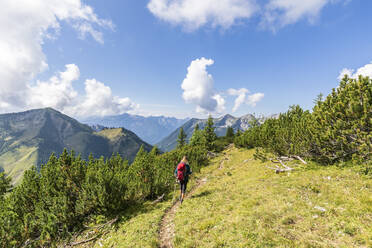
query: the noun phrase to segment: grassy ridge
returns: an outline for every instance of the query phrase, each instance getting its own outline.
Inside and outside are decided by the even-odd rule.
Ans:
[[[24,171],[31,168],[32,166],[37,164],[38,156],[38,151],[37,147],[20,146],[20,147],[11,150],[4,153],[0,155],[0,167],[4,169],[5,173],[10,176],[13,180],[13,182],[19,182],[23,175]]]
[[[121,138],[120,137],[126,136],[126,135],[123,130],[123,128],[114,128],[112,129],[105,129],[101,131],[96,133],[96,134],[104,137],[108,139],[113,142],[117,141]]]
[[[204,174],[212,171],[207,184],[197,190],[192,198],[184,203],[176,215],[176,231],[175,247],[370,247],[372,243],[372,230],[370,225],[372,221],[372,180],[361,176],[350,169],[342,169],[334,167],[320,167],[315,165],[299,168],[294,172],[286,174],[277,174],[263,166],[260,162],[252,160],[253,156],[253,151],[233,149],[230,153],[230,160],[225,162],[222,169],[217,169],[221,161],[215,160],[213,166],[205,169]]]
[[[275,172],[266,168],[261,162],[253,160],[253,150],[245,150],[233,148],[223,155],[213,159],[210,166],[202,168],[201,173],[195,176],[199,178],[207,178],[207,183],[197,189],[191,197],[187,199],[177,211],[175,218],[176,234],[174,241],[174,247],[372,247],[372,231],[370,227],[372,220],[372,180],[362,176],[351,168],[323,167],[313,164],[305,166],[299,165],[296,170],[291,173],[275,174]],[[169,195],[165,202],[154,205],[149,202],[145,203],[141,208],[134,207],[124,215],[116,228],[95,242],[94,247],[159,247],[158,238],[159,224],[165,210],[170,207],[173,195]],[[189,188],[196,184],[193,180]],[[87,248],[94,244],[86,244]]]

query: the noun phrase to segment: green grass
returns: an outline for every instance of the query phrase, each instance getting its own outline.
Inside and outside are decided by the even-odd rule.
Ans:
[[[241,150],[233,148],[227,152],[229,159],[224,162],[223,167],[219,169],[220,164],[224,157],[220,156],[211,161],[211,165],[202,169],[200,174],[194,176],[201,178],[207,177],[207,182],[196,190],[190,198],[186,199],[175,215],[176,235],[174,242],[174,247],[372,247],[372,180],[362,176],[351,168],[323,167],[314,164],[297,166],[295,172],[278,174],[268,169],[261,162],[253,160],[253,150]],[[94,247],[159,247],[158,238],[159,224],[164,212],[171,204],[171,194],[167,201],[154,205],[149,202],[140,207],[131,207],[113,230],[94,243]],[[190,184],[190,189],[196,184],[194,179]],[[85,247],[93,247],[92,242]]]
[[[165,201],[155,204],[151,202],[146,202],[141,205],[131,207],[120,216],[120,220],[112,230],[98,239],[94,243],[90,243],[75,247],[97,247],[134,248],[136,247],[141,248],[155,248],[159,246],[158,238],[159,224],[164,214],[165,210],[172,205],[173,193],[168,195]],[[85,231],[78,237],[77,241],[86,239],[84,237],[88,231]]]
[[[115,128],[111,129],[105,129],[101,131],[96,133],[97,135],[102,136],[110,140],[111,141],[117,141],[121,137],[126,135],[123,131],[123,129],[121,128]]]
[[[179,194],[179,187],[177,184],[176,191],[166,196],[165,201],[155,204],[146,201],[143,205],[133,206],[126,211],[121,217],[119,223],[109,232],[93,243],[85,244],[77,247],[99,247],[136,248],[134,247],[143,248],[154,248],[159,247],[159,242],[158,238],[159,234],[159,225],[166,209],[170,208],[173,201],[175,201]],[[193,179],[190,182],[188,187],[191,189],[195,186],[197,179],[201,179],[201,175],[193,175]],[[81,234],[76,241],[85,240],[84,236],[88,231]]]
[[[290,173],[277,174],[273,171],[268,169],[260,162],[252,160],[245,162],[242,161],[253,158],[253,151],[233,149],[230,153],[230,160],[224,163],[223,169],[218,169],[221,158],[214,159],[212,166],[206,168],[201,172],[208,175],[208,182],[197,190],[192,198],[186,201],[178,211],[175,218],[176,230],[175,247],[372,247],[372,180],[361,176],[349,168],[323,167],[311,165],[306,168],[303,166]],[[324,212],[316,208],[325,208]]]
[[[159,231],[159,224],[164,214],[165,210],[171,207],[172,203],[179,194],[178,188],[177,186],[175,194],[173,192],[166,197],[165,201],[155,204],[151,202],[147,202],[142,205],[132,207],[123,214],[119,223],[107,234],[103,236],[92,244],[90,243],[76,247],[105,247],[130,248],[134,247],[143,248],[154,248],[159,247],[158,233]],[[198,176],[197,174],[190,183],[190,188],[194,187]],[[83,240],[84,233],[77,240]]]
[[[21,181],[24,171],[28,169],[37,164],[38,154],[37,147],[30,147],[22,146],[12,150],[5,153],[0,156],[0,165],[4,170],[6,174],[12,177],[12,183],[15,184],[19,183]]]
[[[87,247],[116,247],[120,248],[129,247],[158,247],[158,227],[165,210],[171,203],[167,201],[167,202],[156,204],[147,203],[140,208],[140,210],[133,208],[128,211],[122,218],[122,221],[117,225],[116,229],[105,235],[95,242],[94,246],[91,244]]]

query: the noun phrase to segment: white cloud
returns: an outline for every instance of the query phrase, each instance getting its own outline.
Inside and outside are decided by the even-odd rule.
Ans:
[[[371,78],[372,78],[372,62],[368,64],[367,64],[362,67],[358,68],[356,71],[353,69],[348,69],[346,68],[342,69],[338,78],[340,80],[346,75],[351,78],[357,79],[360,75],[363,76],[367,76]]]
[[[47,81],[43,82],[38,81],[35,86],[29,86],[26,99],[26,105],[33,108],[50,107],[60,110],[63,110],[65,106],[69,105],[76,98],[78,93],[75,91],[72,85],[73,81],[75,81],[79,78],[80,74],[79,68],[73,64],[66,65],[66,71],[58,73],[58,75],[51,78]]]
[[[286,25],[295,23],[301,19],[305,18],[309,20],[309,22],[314,22],[318,16],[320,12],[324,7],[326,5],[331,2],[335,2],[332,0],[300,0],[302,1],[294,0],[270,0],[266,5],[264,9],[263,18],[264,23],[269,26],[273,28],[277,26],[281,27]]]
[[[1,80],[0,103],[2,107],[1,111],[21,109],[27,108],[26,101],[30,82],[41,72],[48,68],[47,59],[42,50],[42,46],[46,38],[56,38],[59,33],[61,20],[72,25],[79,33],[80,37],[84,37],[88,33],[97,41],[103,43],[103,38],[102,33],[96,28],[113,28],[111,21],[98,18],[91,7],[82,3],[81,0],[18,0],[16,1],[2,1],[0,11],[0,76]],[[39,88],[50,87],[40,83]]]
[[[232,110],[232,112],[236,112],[239,107],[245,102],[246,98],[246,94],[250,92],[247,89],[243,88],[238,90],[234,89],[229,89],[228,92],[229,95],[237,96],[237,98],[235,100],[234,106]]]
[[[261,26],[274,30],[283,27],[287,25],[292,24],[305,19],[312,24],[316,22],[319,17],[321,12],[327,5],[331,4],[342,3],[347,4],[352,0],[286,0],[270,0],[263,6]]]
[[[82,101],[78,105],[73,108],[73,114],[80,116],[104,116],[108,115],[121,114],[135,109],[138,106],[132,102],[129,98],[121,98],[112,95],[111,88],[94,79],[90,79],[85,81],[85,92],[86,94]]]
[[[189,31],[193,31],[204,26],[221,27],[225,29],[229,28],[239,20],[249,19],[257,15],[261,20],[261,26],[274,30],[281,27],[298,22],[306,18],[311,24],[317,19],[321,11],[327,4],[341,2],[347,3],[351,0],[269,0],[265,1],[247,0],[159,0],[150,0],[147,7],[153,15],[162,20],[172,24],[182,26]]]
[[[188,68],[188,72],[181,86],[183,90],[183,99],[188,103],[196,104],[196,112],[201,113],[222,113],[227,109],[225,108],[226,102],[224,98],[221,94],[217,94],[213,86],[214,81],[212,75],[208,73],[207,66],[214,65],[214,60],[210,59],[202,58],[192,61]],[[239,89],[228,89],[226,93],[233,96],[237,96],[232,111],[235,113],[242,104],[246,104],[254,107],[265,95],[262,93],[249,94],[249,90],[245,88]]]
[[[181,86],[183,90],[183,99],[188,103],[192,103],[197,105],[196,112],[222,112],[224,109],[225,101],[221,95],[215,93],[213,86],[213,79],[212,75],[208,74],[207,70],[207,66],[213,65],[214,63],[213,59],[200,58],[200,59],[193,60],[187,70],[189,70]]]
[[[111,88],[100,82],[95,79],[89,79],[85,81],[85,95],[79,95],[73,86],[73,82],[79,79],[80,75],[79,69],[75,64],[71,64],[66,66],[66,70],[64,72],[60,72],[55,76],[51,77],[48,81],[44,82],[38,81],[35,86],[29,86],[25,100],[29,108],[36,108],[51,107],[61,111],[66,114],[77,117],[98,116],[120,114],[134,110],[139,107],[128,98],[122,98],[112,95]]]
[[[213,27],[217,27],[228,28],[237,22],[237,20],[251,17],[258,9],[254,0],[176,0],[151,0],[147,7],[154,15],[160,19],[176,25],[180,25],[191,31],[210,24]]]
[[[104,35],[100,32],[94,29],[91,24],[87,23],[86,23],[79,25],[75,26],[75,29],[79,31],[79,38],[81,39],[85,39],[87,34],[89,34],[98,42],[102,44],[104,43],[103,36]]]
[[[263,100],[261,99],[265,96],[264,95],[263,93],[254,93],[256,94],[249,95],[247,100],[247,104],[254,107],[260,100]]]
[[[345,68],[341,70],[339,75],[338,78],[339,80],[343,80],[341,79],[346,75],[349,77],[351,77],[353,73],[354,70]]]
[[[249,95],[249,90],[245,88],[240,88],[242,89],[230,89],[228,90],[228,94],[233,96],[237,96],[237,98],[235,100],[234,106],[232,110],[232,112],[236,112],[239,107],[243,104],[247,104],[253,107],[256,106],[257,102],[259,102],[264,96],[264,94],[262,93],[257,93]]]
[[[222,113],[224,112],[226,108],[225,107],[225,99],[219,94],[217,94],[213,96],[213,99],[217,101],[217,105],[216,110],[217,113]]]

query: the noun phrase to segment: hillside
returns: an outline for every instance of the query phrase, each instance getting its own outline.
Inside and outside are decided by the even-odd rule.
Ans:
[[[174,205],[170,211],[174,197],[168,196],[165,201],[157,204],[147,202],[141,207],[135,206],[126,213],[116,227],[94,242],[89,243],[84,247],[158,247],[163,245],[158,232],[163,229],[164,219],[170,218],[165,229],[173,247],[372,247],[372,230],[370,226],[372,219],[372,179],[359,174],[355,168],[322,167],[314,163],[306,166],[298,165],[293,172],[278,174],[267,168],[260,162],[253,159],[254,151],[232,148],[212,160],[209,166],[203,168],[200,174],[194,175],[189,188],[189,196],[182,205]],[[86,239],[84,233],[78,240]],[[290,164],[294,167],[297,162]]]
[[[88,126],[80,123],[78,121],[50,108],[26,111],[20,113],[4,114],[0,115],[0,168],[13,178],[13,182],[17,182],[22,176],[24,171],[35,165],[40,165],[46,162],[52,153],[60,154],[64,148],[73,149],[76,153],[80,153],[84,159],[91,154],[95,157],[103,156],[108,157],[117,152],[129,160],[133,160],[140,146],[144,145],[146,150],[150,150],[151,146],[142,141],[133,133],[124,129],[119,129],[109,136],[107,133],[115,131],[103,131],[96,133]]]
[[[252,115],[248,114],[239,118],[238,118],[228,114],[218,118],[213,119],[215,128],[216,126],[215,132],[218,136],[222,136],[226,134],[227,128],[231,126],[235,131],[239,130],[246,131],[250,126],[250,122],[257,119]],[[188,141],[191,137],[195,127],[198,123],[200,129],[202,129],[206,126],[207,119],[201,119],[193,118],[174,131],[168,136],[158,143],[157,146],[163,151],[169,151],[175,148],[177,144],[177,138],[181,127],[183,128],[187,136]]]
[[[160,141],[181,125],[185,123],[189,119],[179,119],[171,117],[158,116],[154,116],[146,117],[137,115],[133,115],[125,113],[125,114],[115,116],[99,117],[93,117],[82,120],[83,123],[99,128],[99,126],[111,127],[115,127],[117,128],[122,127],[132,131],[138,135],[141,139],[151,144],[155,144]]]
[[[127,158],[132,162],[134,158],[142,144],[146,151],[150,151],[152,148],[152,146],[140,140],[138,136],[134,133],[130,131],[123,128],[116,128],[112,129],[105,129],[95,134],[108,139],[111,153],[119,153],[122,157]]]

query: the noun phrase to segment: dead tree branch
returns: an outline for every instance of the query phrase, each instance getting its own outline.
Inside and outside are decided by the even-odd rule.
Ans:
[[[273,160],[274,159],[270,160],[274,163],[279,163],[285,168],[280,168],[279,166],[275,165],[276,168],[265,166],[270,169],[275,170],[276,173],[278,174],[278,173],[291,171],[294,169],[284,164],[284,162],[280,159],[278,159],[278,162]]]
[[[99,234],[91,238],[84,240],[76,242],[69,244],[68,248],[69,247],[71,247],[86,243],[90,242],[94,240],[95,240],[101,236],[102,236],[108,233],[110,231],[107,231],[101,234]]]
[[[96,235],[95,236],[85,240],[74,242],[64,246],[65,247],[71,247],[76,246],[78,245],[87,243],[95,240],[101,236],[106,235],[109,231],[108,229],[107,231],[100,233]],[[117,216],[116,218],[111,220],[106,223],[92,227],[88,227],[88,229],[102,229],[108,227],[109,227],[115,223],[119,218]],[[91,231],[88,235],[91,233],[95,233],[95,231]]]
[[[165,194],[163,194],[160,196],[154,201],[151,203],[155,204],[162,201],[164,198]]]
[[[111,220],[107,222],[106,223],[91,227],[87,226],[85,226],[86,228],[91,229],[99,229],[106,226],[110,226],[115,223],[118,219],[118,217],[115,217],[117,218]]]
[[[294,155],[295,156],[291,156],[299,160],[304,164],[307,164],[307,162],[303,160],[300,156]]]

